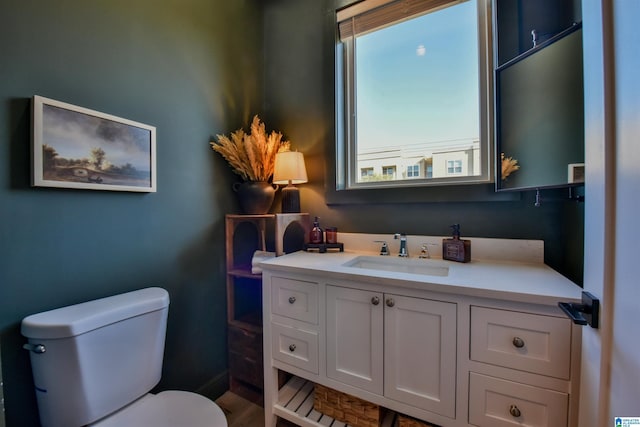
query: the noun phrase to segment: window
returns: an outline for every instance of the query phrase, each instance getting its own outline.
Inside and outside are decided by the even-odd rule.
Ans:
[[[373,175],[373,168],[362,168],[361,171],[361,180],[364,181],[371,179],[372,179]]]
[[[407,166],[407,176],[408,178],[419,177],[420,175],[420,169],[419,165],[411,165]]]
[[[481,183],[491,182],[491,113],[485,106],[491,105],[489,77],[490,53],[485,36],[489,27],[488,0],[365,0],[337,12],[340,39],[337,48],[337,125],[338,133],[336,186],[338,190],[390,186]],[[448,158],[453,156],[464,157],[449,170]],[[407,173],[400,174],[380,162],[396,165]],[[425,174],[420,177],[421,164]],[[364,169],[372,171],[365,175]]]
[[[448,160],[447,163],[447,174],[450,175],[458,175],[462,174],[462,161],[460,160]]]

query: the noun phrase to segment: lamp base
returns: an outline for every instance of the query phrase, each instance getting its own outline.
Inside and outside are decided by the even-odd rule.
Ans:
[[[290,184],[281,190],[282,192],[281,209],[282,213],[299,213],[301,210],[300,206],[300,202],[299,189],[294,186]]]

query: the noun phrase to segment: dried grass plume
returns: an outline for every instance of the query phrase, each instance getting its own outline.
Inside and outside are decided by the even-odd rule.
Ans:
[[[217,141],[210,141],[212,149],[222,155],[227,161],[235,173],[239,175],[246,181],[267,181],[272,177],[274,170],[275,156],[278,151],[290,151],[290,141],[282,141],[282,133],[274,131],[267,135],[264,123],[255,115],[252,121],[249,134],[245,133],[243,129],[239,129],[232,133],[230,138],[225,135],[216,135]]]
[[[505,153],[501,153],[501,175],[503,181],[512,173],[521,168],[518,164],[518,160],[514,159],[511,157],[505,157]]]

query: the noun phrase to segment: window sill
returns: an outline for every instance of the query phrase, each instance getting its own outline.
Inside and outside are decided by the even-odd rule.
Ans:
[[[453,185],[432,187],[426,186],[420,187],[363,189],[335,190],[335,188],[325,188],[326,205],[369,204],[430,203],[465,202],[490,202],[517,201],[521,200],[521,192],[495,192],[495,184],[486,184]]]

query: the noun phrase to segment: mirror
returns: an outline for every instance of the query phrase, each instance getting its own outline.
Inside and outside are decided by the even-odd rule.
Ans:
[[[496,187],[496,191],[565,187],[584,184],[584,111],[582,43],[582,24],[576,24],[500,66],[496,70]],[[511,162],[513,170],[502,171]]]

